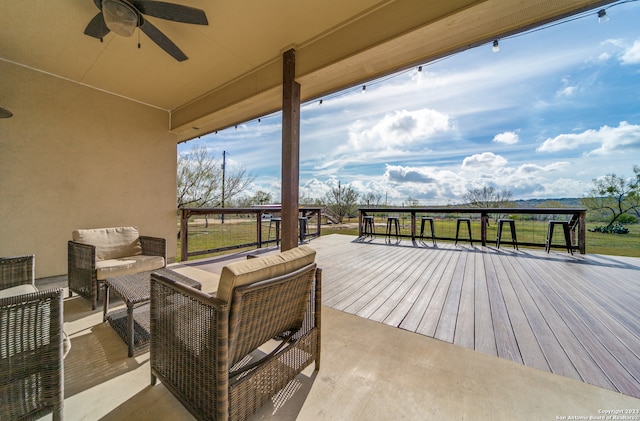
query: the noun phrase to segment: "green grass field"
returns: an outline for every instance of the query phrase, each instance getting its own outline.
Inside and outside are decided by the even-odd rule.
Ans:
[[[587,231],[586,236],[586,253],[640,257],[640,224],[625,225],[631,232],[624,235],[599,233]],[[546,239],[547,221],[517,221],[516,231],[519,241],[544,243]],[[436,221],[436,236],[455,237],[455,220],[444,219]],[[358,235],[358,227],[343,227],[330,225],[322,227],[322,235],[327,235],[335,233],[349,235]],[[495,240],[497,233],[497,224],[492,221],[487,230],[487,239]],[[385,218],[376,218],[376,232],[385,233]],[[473,221],[472,226],[472,234],[474,238],[480,238],[480,229],[478,221]],[[410,234],[410,223],[408,218],[402,222],[401,230],[402,234]],[[562,232],[555,231],[553,244],[562,244]],[[510,233],[508,228],[503,228],[502,241],[510,241]],[[598,226],[606,225],[606,223],[587,223],[587,230]],[[357,223],[357,218],[353,218],[345,222]],[[419,231],[419,225],[416,230]]]
[[[228,220],[225,224],[221,224],[219,220],[210,220],[208,226],[202,221],[190,222],[189,245],[190,251],[201,250],[232,246],[256,241],[256,231],[255,222],[250,219]],[[591,254],[603,254],[636,257],[640,257],[640,224],[626,225],[631,233],[625,235],[596,233],[587,231],[586,236],[586,253]],[[519,242],[540,243],[541,247],[531,247],[535,249],[542,249],[547,233],[547,221],[527,221],[519,220],[515,223]],[[322,225],[322,235],[336,234],[358,235],[357,218],[351,218],[342,225]],[[436,236],[454,238],[455,234],[456,223],[454,219],[436,219]],[[497,226],[496,221],[491,221],[487,229],[487,239],[495,242]],[[410,218],[401,218],[401,234],[410,235]],[[386,218],[380,217],[375,220],[377,234],[384,234]],[[472,220],[472,234],[474,239],[480,239],[480,224],[478,220]],[[262,241],[269,239],[269,223],[265,221],[262,225]],[[555,231],[553,244],[563,245],[563,237],[561,231]],[[503,232],[502,241],[510,242],[510,234],[509,229],[505,227]],[[228,251],[193,257],[200,258],[228,253]],[[593,228],[604,223],[587,223],[587,229]],[[177,259],[180,259],[181,244],[178,239],[177,250]],[[274,227],[272,227],[271,240],[275,238]],[[467,239],[466,235],[461,234],[461,239]],[[245,249],[255,249],[254,245]]]

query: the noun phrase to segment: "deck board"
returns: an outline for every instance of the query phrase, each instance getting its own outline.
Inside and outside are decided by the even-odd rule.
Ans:
[[[383,235],[363,242],[352,236],[330,235],[312,240],[310,244],[317,252],[316,261],[323,270],[323,304],[336,309],[532,367],[640,398],[640,314],[637,310],[640,299],[640,259],[614,256],[569,254],[559,249],[548,254],[541,250],[485,247],[439,242],[437,246],[403,239],[398,243],[386,243]],[[212,260],[193,263],[218,274],[227,260]]]
[[[323,279],[330,277],[345,278],[344,270],[361,279],[352,283],[348,293],[354,295],[353,303],[366,302],[363,306],[354,305],[348,312],[542,370],[551,372],[640,398],[640,315],[636,310],[640,297],[640,259],[593,255],[571,255],[562,251],[516,250],[442,243],[435,247],[428,243],[413,248],[407,239],[396,245],[385,244],[381,237],[369,242],[357,242],[354,237],[329,239],[315,239],[311,246],[318,250],[318,260],[324,269]],[[349,244],[349,248],[341,249],[340,269],[332,267],[331,258],[324,260],[324,249],[336,248],[335,241]],[[344,256],[358,256],[352,260],[368,270],[353,272]],[[363,264],[366,258],[362,249],[383,249],[382,253],[369,253],[373,260]],[[325,282],[324,294],[332,294],[329,287]]]

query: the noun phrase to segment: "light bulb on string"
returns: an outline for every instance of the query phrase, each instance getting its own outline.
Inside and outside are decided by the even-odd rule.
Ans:
[[[500,51],[499,41],[497,39],[493,41],[492,51],[495,53],[496,53]]]
[[[605,9],[602,9],[597,12],[598,17],[598,22],[601,23],[606,23],[609,19]]]

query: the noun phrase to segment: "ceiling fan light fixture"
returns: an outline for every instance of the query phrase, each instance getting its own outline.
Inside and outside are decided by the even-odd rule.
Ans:
[[[0,118],[9,118],[13,116],[13,114],[8,110],[2,107],[0,107]]]
[[[138,25],[139,18],[136,10],[125,1],[123,0],[102,0],[102,10],[105,23],[109,30],[121,36],[129,37],[133,35]]]

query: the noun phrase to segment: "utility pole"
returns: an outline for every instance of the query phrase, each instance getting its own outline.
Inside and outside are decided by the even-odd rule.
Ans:
[[[226,151],[223,151],[222,172],[222,182],[221,207],[224,208],[225,206],[225,179],[226,155]],[[221,216],[221,223],[224,224],[224,212]]]

